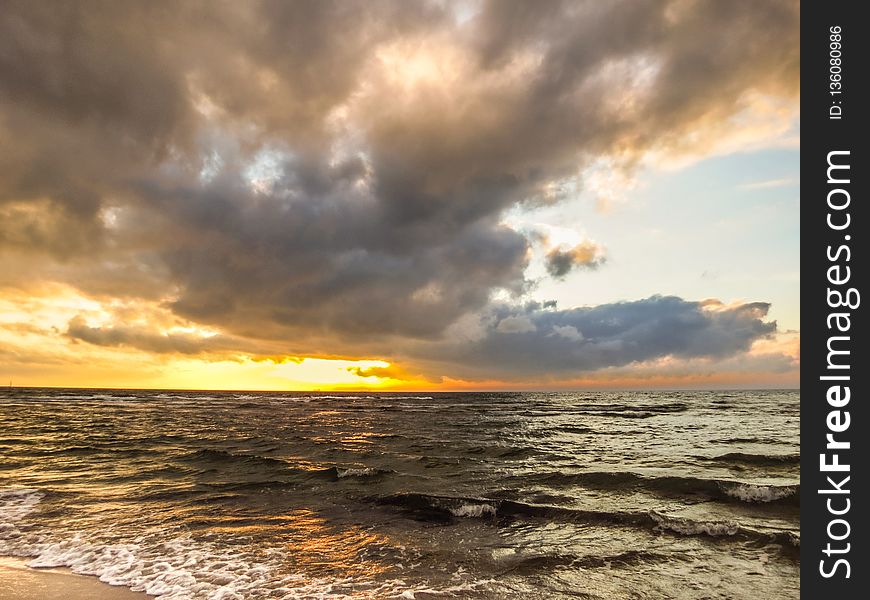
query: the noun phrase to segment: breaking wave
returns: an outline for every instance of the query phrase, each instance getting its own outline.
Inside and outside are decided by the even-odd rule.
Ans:
[[[591,488],[621,491],[641,490],[664,496],[679,496],[694,495],[727,502],[762,503],[777,503],[799,505],[800,485],[769,485],[727,480],[702,478],[683,476],[650,476],[627,472],[595,472],[573,473],[551,472],[532,476],[532,480],[539,484],[555,487],[577,485]]]
[[[683,536],[734,537],[765,543],[776,543],[782,545],[799,546],[799,538],[789,532],[776,530],[762,531],[742,526],[739,522],[724,520],[697,520],[667,515],[655,510],[643,511],[600,511],[534,504],[502,499],[442,496],[414,493],[403,493],[375,498],[375,503],[397,507],[407,515],[418,520],[445,523],[453,522],[454,518],[513,519],[541,519],[556,522],[566,522],[625,526],[658,530]]]

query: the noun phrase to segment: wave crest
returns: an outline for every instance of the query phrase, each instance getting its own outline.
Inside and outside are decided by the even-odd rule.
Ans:
[[[726,502],[761,503],[775,503],[799,506],[800,494],[800,484],[761,484],[732,480],[714,479],[686,476],[650,476],[627,472],[594,472],[572,473],[552,472],[531,477],[533,482],[553,487],[561,487],[575,485],[591,488],[618,491],[640,490],[667,497],[682,496],[700,496],[710,499]]]
[[[522,520],[541,519],[552,521],[603,525],[615,525],[657,530],[674,535],[719,538],[737,537],[765,544],[775,543],[785,547],[799,547],[800,539],[796,534],[786,531],[761,531],[744,526],[735,521],[713,520],[698,520],[667,515],[657,511],[598,511],[547,505],[540,505],[502,499],[441,496],[416,493],[406,493],[374,498],[377,504],[396,506],[407,515],[417,520],[447,524],[453,522],[455,518],[514,519]]]

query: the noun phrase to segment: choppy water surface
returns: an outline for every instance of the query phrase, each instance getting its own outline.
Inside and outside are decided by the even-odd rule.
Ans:
[[[262,394],[29,389],[0,392],[0,554],[32,557],[32,566],[64,566],[167,599],[194,598],[797,598],[799,594],[799,447],[799,392],[656,392],[445,394]]]

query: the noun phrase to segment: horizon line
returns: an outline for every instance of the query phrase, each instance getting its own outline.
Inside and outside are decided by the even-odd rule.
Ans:
[[[501,388],[469,389],[465,388],[447,389],[421,389],[407,390],[397,389],[379,390],[370,388],[301,390],[297,389],[234,389],[171,388],[105,387],[56,386],[24,385],[20,386],[4,386],[5,389],[34,389],[132,391],[216,392],[277,393],[305,394],[316,393],[334,393],[351,394],[355,393],[408,394],[461,393],[505,393],[516,392],[537,393],[550,392],[573,393],[636,391],[655,391],[668,392],[693,391],[800,391],[800,387],[685,387],[652,387],[648,388],[634,387],[612,388],[527,388],[519,389]]]

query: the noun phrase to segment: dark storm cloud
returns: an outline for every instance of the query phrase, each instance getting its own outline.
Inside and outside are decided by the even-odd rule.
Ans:
[[[458,363],[467,374],[496,373],[503,377],[526,376],[533,374],[577,374],[605,367],[614,367],[666,357],[685,358],[723,358],[748,349],[752,343],[776,333],[776,323],[763,321],[770,306],[765,303],[748,303],[728,307],[688,301],[675,297],[654,296],[643,300],[567,310],[544,309],[534,304],[521,310],[506,306],[494,310],[481,337],[474,342],[460,345],[447,343],[440,350],[442,360]]]
[[[799,87],[799,5],[795,2],[483,2],[472,19],[460,24],[457,6],[441,2],[81,2],[64,3],[3,2],[0,19],[0,260],[13,261],[30,276],[66,281],[89,293],[130,298],[168,296],[175,314],[243,337],[289,341],[298,351],[337,353],[363,346],[401,355],[407,338],[435,340],[462,316],[486,310],[494,291],[527,292],[528,240],[500,223],[505,211],[521,202],[547,202],[546,186],[577,173],[593,157],[612,154],[629,164],[651,148],[679,144],[685,134],[735,114],[748,91],[794,98]],[[587,260],[570,253],[551,256],[549,271],[557,277]],[[157,350],[169,341],[137,339],[136,344]],[[78,329],[78,337],[95,339],[108,334]],[[657,302],[642,317],[656,321]],[[193,351],[176,339],[177,352]]]
[[[219,188],[148,190],[153,202],[162,204],[175,221],[165,226],[178,230],[178,237],[167,239],[161,253],[174,281],[183,282],[179,299],[172,305],[178,314],[204,323],[217,321],[251,335],[270,336],[269,332],[253,330],[268,322],[280,327],[331,328],[349,336],[375,333],[431,336],[465,312],[485,305],[491,288],[498,286],[522,286],[527,247],[524,239],[517,232],[492,222],[470,223],[446,239],[437,238],[413,248],[403,239],[404,233],[383,226],[367,198],[354,191],[351,184],[342,185],[337,175],[332,188],[314,199],[303,189],[298,197],[273,198],[256,196],[237,181],[230,190],[226,181]],[[182,208],[173,206],[178,198],[184,198]],[[196,239],[184,233],[192,229],[197,233]]]

